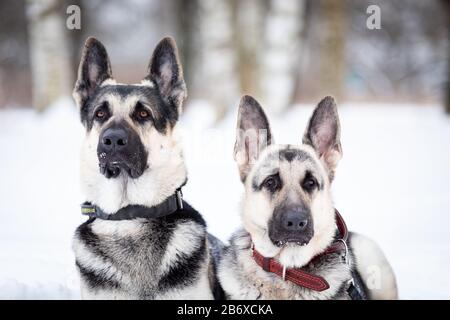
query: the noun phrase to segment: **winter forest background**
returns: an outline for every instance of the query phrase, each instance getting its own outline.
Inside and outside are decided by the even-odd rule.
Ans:
[[[448,45],[449,3],[444,0],[429,1],[411,0],[371,1],[367,0],[327,1],[297,0],[189,0],[134,0],[125,2],[117,0],[78,1],[58,1],[50,0],[20,1],[3,1],[0,5],[0,106],[31,106],[41,111],[61,95],[70,95],[82,45],[88,36],[96,36],[107,46],[113,63],[115,77],[124,81],[135,81],[141,77],[155,43],[166,34],[174,36],[179,46],[189,88],[189,102],[198,99],[207,100],[221,117],[232,106],[242,93],[253,93],[268,108],[279,111],[299,102],[315,102],[325,94],[333,93],[339,100],[364,101],[439,102],[448,101]],[[371,30],[366,27],[367,7],[374,4],[381,8],[381,30]],[[66,27],[67,7],[74,4],[81,8],[81,29],[70,30]]]
[[[186,199],[203,213],[211,231],[225,241],[239,225],[239,200],[243,191],[232,156],[237,103],[241,94],[248,93],[257,98],[269,113],[277,143],[298,143],[313,106],[328,93],[337,97],[341,120],[344,157],[338,168],[334,189],[335,202],[351,229],[368,235],[380,243],[396,271],[401,298],[450,298],[450,276],[447,269],[450,262],[450,184],[450,45],[450,1],[446,0],[189,0],[99,0],[95,1],[81,0],[8,0],[0,2],[0,155],[0,298],[79,298],[78,281],[70,246],[73,229],[84,220],[77,205],[84,200],[79,188],[79,147],[84,134],[71,95],[82,46],[87,36],[95,36],[105,44],[111,59],[114,78],[121,82],[136,83],[143,77],[153,48],[161,37],[170,35],[177,39],[189,94],[181,121],[190,180],[185,191]],[[81,29],[67,29],[67,7],[77,5],[81,14]],[[381,29],[368,29],[369,5],[380,7]],[[441,274],[439,285],[431,278],[436,274]]]

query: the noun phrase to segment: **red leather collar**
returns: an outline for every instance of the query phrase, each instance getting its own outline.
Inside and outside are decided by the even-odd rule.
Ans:
[[[286,280],[294,283],[300,286],[316,291],[323,291],[329,288],[328,282],[322,277],[306,272],[299,268],[286,268],[273,258],[268,258],[263,256],[256,250],[254,248],[252,243],[253,257],[257,264],[263,268],[266,272],[270,272],[276,274]],[[347,254],[347,246],[346,242],[348,238],[348,230],[345,222],[339,212],[335,209],[336,222],[339,233],[339,238],[328,247],[325,251],[320,254],[315,256],[312,260],[314,260],[325,255],[343,251]]]

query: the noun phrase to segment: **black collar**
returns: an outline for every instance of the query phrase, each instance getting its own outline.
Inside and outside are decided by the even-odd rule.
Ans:
[[[83,203],[81,206],[81,213],[90,217],[91,218],[96,218],[104,220],[111,220],[115,221],[120,220],[129,220],[137,218],[157,218],[169,215],[179,210],[183,210],[183,201],[181,188],[176,190],[174,194],[167,198],[164,202],[152,207],[148,207],[140,205],[129,205],[117,211],[116,213],[110,214],[105,213],[101,208],[88,202]]]

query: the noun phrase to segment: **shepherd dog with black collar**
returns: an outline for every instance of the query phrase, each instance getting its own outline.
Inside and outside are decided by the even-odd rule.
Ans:
[[[221,259],[218,276],[227,297],[233,299],[397,299],[396,281],[392,269],[381,250],[373,241],[362,235],[348,232],[343,218],[334,208],[330,190],[336,167],[342,155],[340,139],[340,125],[335,100],[331,97],[324,98],[315,109],[310,119],[301,145],[288,145],[274,144],[268,120],[262,108],[256,100],[249,96],[241,98],[238,115],[237,133],[234,154],[245,190],[242,206],[243,228],[233,235]]]
[[[81,115],[81,119],[86,131],[81,154],[81,181],[86,199],[81,212],[89,216],[88,221],[79,226],[74,236],[73,247],[81,283],[81,296],[85,299],[210,299],[220,297],[220,289],[216,280],[214,256],[220,249],[220,243],[206,232],[206,225],[201,215],[182,199],[181,187],[188,181],[177,125],[186,95],[186,88],[175,42],[170,38],[163,38],[155,48],[145,78],[139,83],[130,85],[117,83],[113,78],[109,59],[105,47],[97,40],[89,37],[84,47],[73,94]]]

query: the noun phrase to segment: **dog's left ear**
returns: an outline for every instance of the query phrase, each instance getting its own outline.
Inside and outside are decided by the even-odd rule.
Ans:
[[[311,117],[303,138],[303,143],[312,146],[327,169],[330,180],[331,182],[334,177],[334,173],[338,163],[342,156],[342,149],[340,141],[340,125],[336,103],[333,97],[327,96],[321,101],[315,109]]]
[[[166,37],[159,42],[154,51],[148,67],[148,75],[144,78],[147,80],[153,81],[157,86],[163,99],[168,103],[174,106],[180,113],[183,102],[187,96],[187,91],[183,75],[182,67],[179,60],[177,47],[174,39],[170,37]]]

